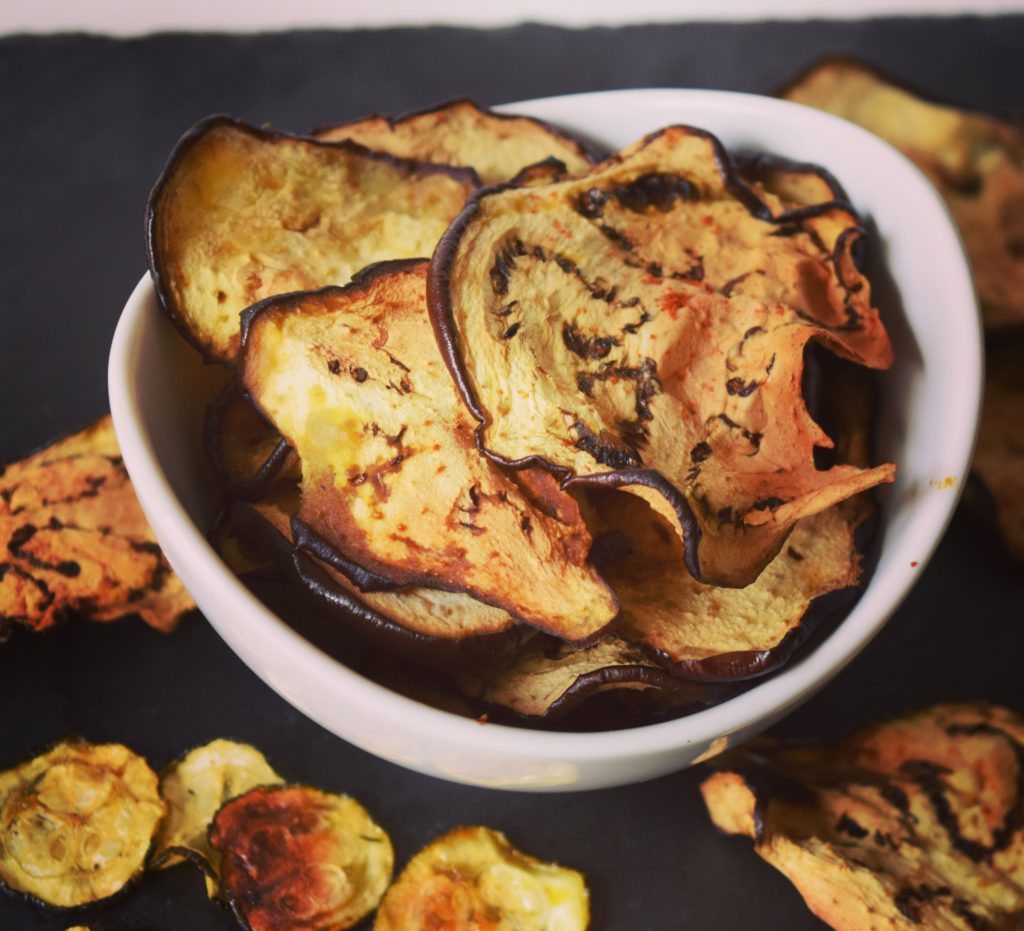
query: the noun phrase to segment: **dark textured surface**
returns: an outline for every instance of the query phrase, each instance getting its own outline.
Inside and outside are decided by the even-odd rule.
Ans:
[[[0,39],[0,388],[5,401],[0,427],[0,461],[5,461],[104,412],[106,351],[120,307],[145,268],[140,224],[144,199],[174,141],[195,119],[219,111],[297,131],[375,111],[394,112],[469,93],[485,104],[585,90],[654,85],[707,87],[766,92],[826,52],[854,54],[903,76],[933,95],[1004,114],[1024,109],[1024,19],[952,21],[664,26],[575,32],[532,26],[481,33],[441,29],[255,36],[163,36],[126,42],[76,36]],[[577,795],[541,796],[474,791],[413,774],[357,751],[303,718],[252,675],[197,615],[168,639],[132,621],[99,628],[76,622],[45,637],[16,636],[0,649],[0,769],[69,734],[126,742],[161,766],[189,746],[216,736],[234,736],[260,745],[286,777],[357,795],[395,838],[399,865],[430,838],[458,823],[485,823],[502,829],[531,853],[575,865],[591,878],[595,930],[820,929],[787,881],[753,856],[746,842],[716,835],[695,791],[700,774],[692,770],[639,786]],[[880,716],[941,699],[986,698],[1024,709],[1019,657],[1024,653],[1024,577],[990,548],[982,532],[960,515],[910,598],[879,637],[835,682],[776,730],[781,734],[828,738]],[[100,931],[197,931],[235,927],[230,915],[206,902],[198,873],[182,867],[152,876],[107,907],[70,919],[0,895],[0,930],[62,929],[81,921]]]

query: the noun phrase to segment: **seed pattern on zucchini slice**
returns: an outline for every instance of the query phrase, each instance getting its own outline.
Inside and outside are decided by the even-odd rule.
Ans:
[[[514,847],[502,833],[486,827],[460,827],[437,839],[415,855],[386,894],[377,915],[373,931],[459,931],[470,928],[491,931],[583,931],[589,926],[589,895],[583,875],[575,870],[535,859]]]
[[[925,173],[945,199],[960,229],[971,263],[986,327],[1003,327],[1024,323],[1024,133],[1019,126],[978,113],[932,103],[885,78],[864,64],[849,60],[826,59],[781,92],[786,99],[824,110],[863,126],[902,151]]]
[[[226,804],[216,815],[210,831],[210,844],[220,854],[222,889],[242,924],[251,931],[338,931],[352,926],[376,907],[391,880],[394,854],[388,835],[355,799],[304,786],[256,788]]]
[[[690,127],[671,127],[648,137],[583,177],[540,187],[487,190],[475,196],[434,253],[429,300],[436,334],[464,399],[479,422],[478,443],[487,454],[509,464],[540,463],[571,482],[620,486],[643,497],[673,522],[685,541],[687,567],[707,584],[748,585],[779,550],[794,522],[893,477],[895,467],[815,469],[813,448],[832,444],[807,413],[800,392],[804,348],[813,340],[862,365],[883,369],[892,363],[891,347],[858,265],[863,233],[850,210],[830,201],[788,223],[778,200],[766,192],[763,200],[737,176],[717,139]]]
[[[862,572],[854,533],[871,508],[866,502],[851,501],[804,519],[796,525],[782,550],[750,585],[740,589],[703,585],[681,568],[680,541],[669,524],[641,500],[615,491],[594,494],[596,511],[610,532],[622,537],[620,551],[601,570],[621,600],[620,636],[679,676],[704,680],[733,680],[762,675],[781,666],[819,624],[836,616],[853,602]]]
[[[0,773],[0,880],[9,888],[56,907],[65,908],[88,904],[114,895],[143,871],[147,852],[166,808],[158,793],[157,777],[144,759],[120,744],[93,745],[83,741],[68,741],[31,760]]]
[[[404,587],[393,591],[363,591],[357,580],[367,581],[367,576],[356,564],[344,563],[345,572],[336,558],[331,564],[294,545],[291,522],[299,506],[296,488],[280,484],[259,501],[234,506],[231,520],[240,537],[261,543],[313,600],[362,635],[394,653],[428,663],[471,662],[502,654],[513,648],[523,634],[513,617],[503,610],[482,603],[465,594],[415,586]]]
[[[343,283],[366,264],[385,259],[428,255],[475,185],[471,171],[425,164],[370,151],[353,142],[332,143],[260,129],[226,117],[212,117],[199,123],[179,142],[152,193],[147,210],[147,234],[151,269],[162,306],[184,333],[208,358],[232,365],[239,344],[239,314],[247,306],[270,295]]]
[[[726,833],[747,835],[755,841],[755,851],[794,883],[813,912],[838,931],[860,931],[866,927],[896,931],[929,928],[964,931],[1019,928],[1024,922],[1024,719],[1010,710],[984,705],[941,705],[865,729],[834,747],[765,748],[735,752],[721,759],[723,770],[706,779],[701,788],[713,822]]]
[[[157,630],[170,631],[195,605],[161,552],[140,507],[121,458],[109,414],[87,427],[0,471],[0,637],[16,622],[37,631],[50,628],[70,612],[78,612],[95,621],[109,621],[135,613]]]
[[[497,113],[480,107],[469,100],[457,100],[440,106],[394,118],[376,115],[352,122],[318,130],[313,134],[318,138],[331,141],[349,139],[376,150],[428,162],[471,167],[485,184],[508,181],[526,168],[551,157],[557,159],[572,173],[586,171],[596,159],[595,154],[580,142],[560,130],[532,118]]]
[[[214,875],[219,874],[219,859],[208,843],[208,830],[213,818],[224,803],[256,787],[280,784],[285,782],[269,765],[261,752],[251,745],[223,739],[217,739],[192,750],[166,768],[160,779],[160,794],[168,806],[168,812],[157,837],[151,861],[158,868],[169,867],[181,862],[183,850],[206,861]]]
[[[303,464],[301,520],[339,554],[398,586],[413,585],[465,592],[543,630],[580,645],[598,638],[619,612],[614,596],[587,561],[591,538],[574,504],[549,476],[539,472],[528,489],[477,452],[471,419],[459,401],[437,347],[431,339],[425,299],[428,262],[383,263],[364,271],[348,287],[270,299],[246,311],[243,382],[252,399],[298,453]]]

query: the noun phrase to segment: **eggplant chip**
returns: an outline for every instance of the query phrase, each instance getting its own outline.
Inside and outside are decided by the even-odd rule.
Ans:
[[[549,158],[558,159],[570,173],[586,172],[597,159],[594,153],[580,141],[545,123],[528,117],[500,114],[480,107],[469,100],[458,100],[440,106],[394,118],[376,115],[354,122],[317,130],[314,135],[318,138],[331,141],[349,139],[373,149],[426,162],[471,167],[485,185],[508,181],[525,169]]]
[[[113,896],[143,871],[146,855],[166,808],[158,793],[157,777],[143,758],[119,744],[94,745],[81,741],[68,741],[33,759],[0,774],[0,880],[11,889],[56,907],[67,908],[91,903]]]
[[[352,926],[376,907],[391,880],[394,854],[389,836],[355,799],[303,786],[284,786],[254,789],[228,803],[217,813],[210,831],[210,843],[220,856],[222,889],[243,926],[251,931],[338,931]]]
[[[758,753],[742,750],[721,760],[726,769],[707,778],[701,788],[713,821],[722,831],[753,837],[757,854],[792,880],[813,913],[837,930],[938,928],[963,931],[1024,927],[1024,825],[1021,793],[1024,782],[1024,719],[1009,710],[983,705],[941,705],[867,729],[834,747],[781,748]]]
[[[902,151],[927,175],[945,199],[961,232],[972,267],[986,326],[995,327],[1024,323],[1024,130],[1013,124],[979,114],[925,101],[858,62],[830,59],[816,66],[782,92],[786,99],[821,109],[861,125]]]
[[[220,485],[228,497],[249,500],[259,499],[276,481],[286,477],[298,480],[302,474],[298,458],[276,430],[261,416],[233,381],[208,409],[204,425],[204,443],[208,459]]]
[[[434,253],[430,287],[431,314],[448,365],[479,425],[478,442],[490,456],[509,464],[539,463],[573,483],[623,487],[647,499],[684,536],[687,568],[702,582],[739,587],[751,583],[780,548],[795,522],[893,477],[895,466],[815,468],[814,448],[832,443],[809,415],[800,394],[804,349],[812,340],[861,365],[885,369],[892,361],[891,347],[858,265],[862,232],[849,209],[830,201],[791,220],[774,194],[759,196],[739,178],[717,140],[701,130],[671,126],[641,141],[584,177],[535,188],[486,190],[473,198]]]
[[[213,117],[199,123],[180,141],[151,195],[147,211],[147,233],[151,272],[163,307],[185,334],[208,358],[230,364],[235,361],[239,340],[239,313],[250,304],[271,295],[347,282],[353,273],[376,260],[428,255],[475,185],[470,171],[410,161],[368,150],[353,142],[331,143],[259,129],[225,117]]]
[[[999,532],[1008,552],[1024,563],[1024,333],[1011,337],[1001,336],[999,340],[986,348],[986,380],[978,440],[972,467],[984,484],[996,505],[996,520]]]
[[[219,875],[219,859],[208,843],[208,831],[213,818],[224,803],[256,787],[280,784],[284,781],[270,766],[260,751],[250,745],[223,739],[217,739],[191,751],[170,765],[160,778],[160,794],[168,806],[168,812],[156,840],[151,861],[158,869],[181,863],[184,857],[197,858],[208,868],[208,874]]]
[[[489,710],[503,709],[526,718],[556,719],[572,711],[589,698],[606,692],[623,690],[662,691],[672,694],[680,707],[708,705],[716,697],[710,688],[672,676],[639,649],[614,636],[587,647],[576,649],[538,634],[525,644],[512,657],[459,669],[454,675],[467,699]]]
[[[459,401],[430,332],[425,299],[428,263],[414,262],[383,263],[360,274],[348,287],[267,300],[246,312],[243,378],[246,390],[302,459],[301,519],[322,544],[321,557],[341,556],[385,581],[360,585],[365,590],[382,587],[421,586],[462,592],[575,644],[595,640],[619,613],[614,596],[587,561],[591,538],[571,498],[544,472],[533,475],[529,489],[479,454],[474,444],[472,420]]]
[[[332,555],[330,563],[294,545],[291,525],[299,504],[297,489],[281,484],[259,501],[234,506],[231,520],[238,538],[258,544],[283,566],[311,598],[362,635],[394,653],[426,662],[475,661],[508,652],[522,636],[522,630],[508,612],[482,603],[465,594],[415,586],[404,587],[393,591],[362,591],[358,581],[368,586],[374,577],[355,564]]]
[[[620,552],[600,569],[620,599],[622,611],[618,627],[620,636],[679,676],[702,680],[746,679],[778,669],[819,624],[837,615],[853,601],[861,575],[861,561],[855,542],[855,530],[869,512],[869,505],[856,499],[797,522],[785,545],[754,582],[742,589],[708,586],[693,579],[680,565],[680,543],[670,524],[635,496],[606,491],[592,496],[600,519],[621,541]]]
[[[501,832],[485,827],[459,827],[432,842],[413,857],[382,900],[373,931],[429,931],[433,929],[486,929],[490,931],[583,931],[589,926],[589,893],[583,875],[575,870],[537,860],[514,847]]]
[[[195,605],[161,552],[141,510],[122,461],[110,417],[106,415],[81,432],[62,439],[22,461],[7,466],[0,474],[0,638],[14,622],[38,631],[50,628],[70,612],[77,612],[95,621],[108,621],[135,614],[157,630],[169,632]]]

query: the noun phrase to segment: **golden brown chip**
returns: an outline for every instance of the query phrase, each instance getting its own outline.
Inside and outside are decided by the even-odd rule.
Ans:
[[[505,709],[523,717],[555,719],[571,711],[588,699],[599,694],[618,690],[665,691],[678,697],[680,707],[687,703],[695,707],[708,703],[714,697],[699,685],[673,677],[638,648],[613,635],[591,646],[575,649],[564,643],[539,635],[519,647],[515,655],[490,662],[468,665],[456,672],[455,677],[467,698],[484,707]]]
[[[224,803],[256,787],[280,784],[284,781],[269,765],[261,752],[251,745],[223,739],[216,739],[189,752],[166,768],[160,779],[160,794],[169,808],[155,842],[151,862],[159,868],[172,866],[183,861],[183,853],[204,860],[213,875],[219,875],[219,858],[208,842],[208,831],[213,818]]]
[[[755,190],[766,203],[770,201],[769,194],[778,199],[778,205],[772,212],[777,218],[785,214],[792,219],[799,216],[800,208],[815,207],[830,202],[849,203],[842,187],[832,175],[819,166],[796,162],[772,155],[760,154],[749,158],[739,160],[738,166],[744,179],[752,184]]]
[[[349,139],[373,149],[427,162],[472,167],[485,185],[508,181],[526,168],[551,157],[558,159],[572,173],[586,171],[595,159],[582,143],[546,123],[527,117],[501,114],[482,108],[468,100],[459,100],[436,107],[408,114],[396,119],[377,115],[353,122],[315,131],[316,138],[333,141]]]
[[[681,565],[680,542],[671,525],[635,496],[607,491],[594,497],[598,515],[610,532],[620,536],[620,550],[600,568],[623,606],[618,628],[621,637],[678,675],[698,679],[741,679],[761,675],[780,667],[819,624],[833,618],[851,603],[862,572],[854,535],[870,506],[859,501],[848,502],[797,522],[785,545],[753,583],[741,589],[708,586],[693,579]]]
[[[222,488],[229,497],[251,500],[260,498],[273,483],[287,477],[297,481],[301,476],[301,465],[298,458],[276,430],[261,416],[233,381],[208,409],[204,425],[204,444],[208,459]]]
[[[270,295],[346,282],[363,266],[384,259],[428,255],[474,185],[469,171],[399,159],[349,142],[331,143],[259,129],[225,117],[214,117],[198,123],[178,145],[151,196],[147,214],[150,266],[162,305],[187,336],[210,359],[233,364],[239,343],[239,314],[247,306]]]
[[[339,931],[352,926],[376,907],[392,877],[393,851],[389,837],[355,799],[303,786],[256,788],[226,804],[217,814],[210,831],[210,844],[220,854],[223,891],[242,924],[251,931]]]
[[[0,881],[12,889],[56,907],[66,908],[95,902],[113,895],[142,872],[147,852],[166,808],[158,793],[157,778],[143,758],[119,744],[92,745],[83,741],[66,741],[32,760],[0,773]]]
[[[195,606],[161,552],[141,510],[122,461],[110,417],[106,415],[84,430],[61,440],[22,461],[9,465],[0,474],[0,542],[5,556],[0,561],[0,638],[9,625],[18,623],[35,630],[46,630],[70,611],[78,612],[95,621],[107,621],[137,613],[148,625],[165,632],[173,630],[182,616]]]
[[[460,827],[435,840],[413,857],[383,899],[374,926],[374,931],[456,931],[474,929],[493,931],[583,931],[589,926],[589,893],[581,872],[538,860],[513,847],[502,833],[486,827]]]
[[[815,469],[813,448],[832,444],[807,413],[800,394],[804,349],[813,340],[860,364],[882,369],[891,364],[891,347],[856,261],[862,232],[850,210],[830,201],[789,220],[774,194],[760,198],[737,177],[717,139],[690,127],[671,127],[648,137],[584,177],[538,187],[479,193],[434,252],[429,303],[436,331],[464,399],[480,422],[479,441],[489,454],[508,464],[541,461],[573,482],[620,486],[642,496],[676,524],[686,543],[687,564],[694,576],[708,583],[742,586],[751,582],[780,548],[792,524],[873,485],[892,480],[895,467]]]
[[[863,126],[902,151],[926,173],[947,202],[962,233],[978,289],[986,326],[997,327],[1024,322],[1024,132],[1020,127],[984,115],[931,103],[881,77],[867,66],[852,61],[831,59],[819,64],[782,93],[787,99],[824,110]]]
[[[375,578],[357,565],[332,555],[330,563],[305,550],[297,550],[292,540],[292,519],[298,508],[298,492],[293,486],[277,485],[260,501],[235,506],[231,521],[241,539],[258,543],[292,574],[303,590],[358,632],[395,653],[427,662],[446,663],[453,660],[472,661],[503,653],[514,647],[522,633],[514,618],[505,611],[480,602],[465,594],[415,586],[402,587],[396,590],[362,590],[358,582],[369,586]]]
[[[780,749],[722,759],[722,766],[738,765],[707,778],[701,788],[713,820],[721,830],[753,837],[757,853],[792,880],[813,912],[837,930],[936,928],[967,931],[1016,928],[1024,925],[1024,824],[1021,818],[1021,786],[1024,781],[1024,718],[1006,709],[970,704],[942,705],[864,730],[835,747]]]
[[[972,467],[994,499],[999,532],[1007,549],[1016,559],[1024,561],[1024,336],[1018,334],[1013,336],[1003,335],[986,349],[986,379],[978,439]]]
[[[587,561],[591,538],[577,510],[548,475],[537,475],[562,510],[549,508],[535,489],[529,492],[477,451],[470,417],[460,402],[431,335],[425,302],[427,262],[384,263],[364,272],[348,287],[269,300],[247,312],[242,381],[254,401],[300,455],[303,473],[300,518],[327,547],[396,586],[414,585],[464,592],[573,643],[592,641],[606,629],[619,611],[613,595]]]

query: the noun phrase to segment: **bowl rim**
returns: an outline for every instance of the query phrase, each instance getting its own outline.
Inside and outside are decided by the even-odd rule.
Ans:
[[[175,494],[158,459],[141,417],[136,359],[144,334],[159,311],[151,279],[146,273],[128,298],[113,335],[108,364],[108,392],[115,430],[140,503],[174,569],[190,579],[199,579],[237,607],[236,616],[245,616],[247,632],[257,631],[264,650],[287,651],[313,676],[355,707],[372,705],[378,720],[443,734],[448,742],[507,757],[524,755],[545,760],[599,761],[670,752],[686,745],[707,743],[784,713],[829,681],[865,647],[902,602],[937,546],[951,518],[968,469],[976,435],[982,384],[982,331],[973,284],[959,233],[944,202],[919,170],[888,144],[848,121],[797,104],[751,94],[697,89],[641,88],[539,98],[495,108],[572,124],[556,112],[567,106],[600,106],[611,98],[625,98],[634,104],[704,105],[736,112],[760,111],[784,119],[816,119],[825,131],[847,138],[904,175],[900,182],[911,186],[944,219],[951,252],[961,260],[943,267],[952,305],[965,308],[949,338],[957,340],[964,361],[961,424],[956,487],[932,499],[923,530],[926,542],[913,546],[915,568],[904,567],[883,597],[885,605],[871,617],[865,606],[879,573],[870,578],[855,606],[829,634],[811,650],[731,699],[684,717],[620,730],[592,732],[547,731],[502,724],[486,724],[426,705],[369,680],[312,644],[262,604],[225,566]],[[223,617],[206,618],[248,666],[250,661]],[[316,711],[299,703],[300,710],[336,733]],[[277,682],[267,683],[292,704],[297,704]]]

